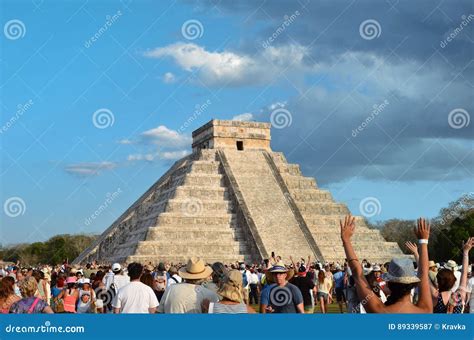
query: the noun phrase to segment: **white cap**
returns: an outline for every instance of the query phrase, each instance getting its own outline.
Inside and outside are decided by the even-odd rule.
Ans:
[[[103,308],[103,300],[101,299],[97,299],[95,302],[96,308]]]
[[[118,263],[114,263],[112,266],[112,271],[117,272],[115,271],[120,271],[121,269],[121,265]]]
[[[85,284],[90,284],[90,279],[88,278],[84,278],[83,280],[82,278],[82,283]]]

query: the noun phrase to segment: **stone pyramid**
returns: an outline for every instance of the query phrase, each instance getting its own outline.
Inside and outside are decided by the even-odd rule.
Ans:
[[[82,263],[97,260],[101,262],[129,262],[156,263],[160,261],[183,262],[192,256],[198,256],[209,262],[260,261],[271,256],[272,250],[287,262],[290,255],[297,259],[310,255],[322,261],[341,261],[345,257],[339,235],[339,219],[349,213],[347,206],[334,201],[330,192],[318,188],[314,179],[302,176],[298,165],[288,163],[282,153],[272,151],[270,147],[270,123],[212,120],[193,132],[192,154],[179,160],[146,192],[128,209],[88,248],[75,259],[73,263]],[[359,257],[371,261],[384,262],[403,254],[396,243],[385,241],[378,230],[369,229],[362,217],[357,217],[357,231],[354,237],[354,245]]]

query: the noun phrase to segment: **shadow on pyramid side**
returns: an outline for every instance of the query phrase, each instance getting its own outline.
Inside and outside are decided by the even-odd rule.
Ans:
[[[254,262],[270,257],[272,250],[287,262],[289,257],[300,258],[309,256],[323,261],[343,261],[345,257],[339,235],[339,219],[350,212],[345,205],[334,201],[329,191],[318,189],[314,178],[303,177],[298,165],[288,163],[282,153],[272,151],[270,147],[270,123],[213,120],[193,132],[193,153],[179,160],[144,194],[111,225],[95,242],[75,259],[72,263],[101,262],[139,262],[156,264],[161,261],[184,262],[192,256],[198,256],[210,263],[217,261],[228,263],[237,261]],[[362,217],[356,217],[357,229],[352,241],[359,257],[374,262],[382,263],[403,255],[396,242],[386,242],[378,230],[369,229]]]

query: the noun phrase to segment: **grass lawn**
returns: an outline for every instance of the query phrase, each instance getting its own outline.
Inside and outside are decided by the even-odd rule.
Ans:
[[[337,303],[333,303],[328,306],[328,313],[340,313],[339,309],[339,305]],[[251,305],[258,314],[259,311],[259,305],[252,304],[253,305]],[[315,307],[315,313],[317,314],[321,314],[320,310],[319,305]],[[342,307],[345,308],[345,306]]]

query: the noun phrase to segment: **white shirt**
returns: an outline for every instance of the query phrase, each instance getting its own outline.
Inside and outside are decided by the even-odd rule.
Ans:
[[[115,275],[113,272],[110,271],[104,276],[103,281],[104,285],[105,283],[106,289],[107,290],[108,290],[111,284],[114,283],[116,289],[116,293],[121,288],[130,283],[130,277],[127,275],[119,274]]]
[[[458,288],[460,283],[461,273],[460,271],[455,271],[453,272],[456,279],[455,283],[451,290],[453,292],[455,292]]]
[[[255,273],[251,273],[250,276],[249,284],[258,284],[259,280],[258,275]]]
[[[112,303],[112,307],[116,308],[120,308],[121,313],[149,313],[148,308],[156,308],[159,304],[155,294],[152,289],[148,286],[139,281],[133,281],[121,288],[119,290]]]
[[[175,274],[171,276],[169,280],[168,278],[167,284],[167,288],[168,287],[173,284],[177,283],[181,283],[182,282],[182,278],[179,275]]]
[[[245,289],[247,289],[249,286],[251,278],[250,275],[251,274],[250,271],[246,270],[242,270],[240,271],[243,275],[245,273],[247,280],[247,285],[242,287]]]
[[[219,296],[214,292],[202,286],[186,283],[181,283],[179,284],[175,284],[166,289],[161,301],[161,303],[158,309],[159,313],[166,313],[179,314],[190,313],[194,314],[198,313],[202,313],[201,304],[205,298],[212,302],[219,302]]]

